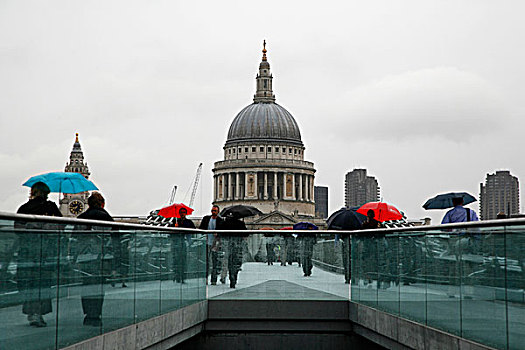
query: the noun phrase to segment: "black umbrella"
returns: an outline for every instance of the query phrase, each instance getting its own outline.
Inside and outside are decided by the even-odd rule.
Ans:
[[[462,198],[465,205],[477,201],[474,197],[468,193],[464,192],[450,192],[452,193],[441,194],[434,197],[426,201],[426,202],[422,207],[427,210],[430,209],[444,209],[454,207],[452,200],[455,198]]]
[[[227,207],[222,210],[220,214],[221,216],[226,217],[242,218],[247,217],[258,215],[262,215],[263,213],[255,207],[247,205],[235,205],[233,206]]]
[[[333,213],[327,220],[328,228],[330,230],[350,230],[361,229],[362,223],[366,220],[366,216],[363,215],[356,212],[355,209],[349,208],[343,208]]]

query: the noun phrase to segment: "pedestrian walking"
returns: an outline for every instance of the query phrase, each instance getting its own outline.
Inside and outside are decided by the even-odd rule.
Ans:
[[[19,247],[17,269],[17,283],[23,302],[22,312],[27,315],[27,319],[30,325],[36,327],[45,327],[47,324],[42,316],[53,311],[51,301],[53,294],[51,288],[56,282],[56,264],[44,263],[57,260],[57,240],[51,235],[45,234],[41,231],[56,228],[56,225],[36,222],[15,222],[15,228],[25,230],[19,234]],[[55,203],[47,200],[50,189],[44,182],[37,182],[31,186],[30,199],[18,209],[16,213],[61,217],[62,215]]]
[[[219,264],[218,256],[220,247],[220,238],[216,232],[207,234],[207,241],[206,278],[208,278],[210,271],[210,265],[211,267],[211,279],[210,281],[211,285],[216,285],[218,272]],[[214,231],[220,229],[223,225],[224,220],[219,216],[219,207],[215,205],[211,207],[211,215],[208,215],[203,218],[198,228],[205,230]]]

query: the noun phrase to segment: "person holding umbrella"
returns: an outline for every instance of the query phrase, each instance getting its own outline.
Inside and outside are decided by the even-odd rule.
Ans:
[[[328,230],[357,230],[361,228],[364,220],[364,215],[358,213],[355,208],[342,208],[331,215],[327,220]],[[345,279],[345,283],[349,285],[351,278],[351,258],[350,253],[351,239],[349,233],[342,233],[341,236],[343,243],[341,249]]]
[[[17,270],[18,287],[24,298],[22,312],[26,314],[30,325],[36,327],[43,327],[47,325],[42,316],[52,311],[51,299],[53,294],[51,288],[56,281],[54,264],[43,264],[42,262],[56,258],[56,239],[49,239],[44,235],[34,232],[26,232],[19,235],[19,248]],[[50,189],[44,182],[36,182],[31,186],[30,199],[16,211],[20,214],[28,214],[63,217],[55,203],[47,200]],[[16,222],[14,228],[37,229],[46,229],[45,224]]]
[[[367,213],[367,218],[365,222],[364,221],[361,228],[364,229],[377,229],[381,227],[381,225],[379,221],[375,220],[375,214],[373,210],[369,209]]]
[[[452,203],[454,208],[448,211],[443,218],[441,224],[461,222],[476,221],[480,221],[475,211],[469,208],[463,208],[464,202],[463,197],[452,198]]]
[[[185,283],[184,279],[187,262],[186,260],[187,250],[187,245],[191,240],[191,234],[179,234],[175,233],[171,235],[172,241],[173,262],[173,266],[175,273],[174,281]],[[196,228],[192,220],[186,218],[187,213],[187,209],[183,207],[178,210],[179,217],[175,217],[174,227],[177,227],[194,229]],[[177,259],[177,251],[179,255]],[[188,243],[184,242],[187,241]]]

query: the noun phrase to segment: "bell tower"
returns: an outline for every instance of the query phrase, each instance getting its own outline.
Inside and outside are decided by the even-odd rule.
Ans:
[[[72,217],[76,217],[87,209],[87,199],[91,193],[87,192],[81,192],[83,193],[69,194],[63,194],[63,197],[60,201],[60,210],[63,216]],[[87,162],[84,164],[84,157],[79,140],[78,133],[76,133],[75,141],[69,158],[69,162],[67,162],[64,171],[67,172],[74,172],[82,174],[87,179],[89,178],[90,174]]]

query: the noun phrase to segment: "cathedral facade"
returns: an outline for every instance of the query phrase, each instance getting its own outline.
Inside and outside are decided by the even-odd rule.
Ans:
[[[214,197],[214,204],[224,207],[239,204],[252,205],[265,213],[264,217],[251,219],[262,226],[269,224],[285,225],[304,220],[312,220],[315,215],[314,188],[315,172],[314,163],[304,160],[305,150],[299,127],[293,116],[283,107],[276,103],[272,85],[272,76],[264,45],[262,59],[256,79],[256,92],[252,103],[240,111],[231,123],[224,148],[224,160],[216,162],[213,169]]]

